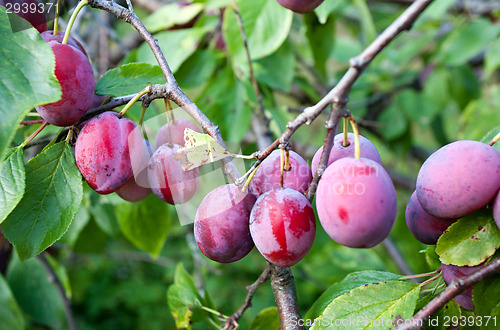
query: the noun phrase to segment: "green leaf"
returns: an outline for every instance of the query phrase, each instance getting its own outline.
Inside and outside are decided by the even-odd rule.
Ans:
[[[283,43],[287,37],[291,27],[292,19],[293,15],[292,11],[285,9],[275,1],[261,0],[249,1],[237,0],[237,5],[241,15],[250,53],[252,59],[259,59],[268,56],[277,50]],[[238,76],[244,77],[248,76],[248,66],[244,44],[236,15],[233,9],[227,8],[224,15],[223,26],[223,33],[232,61],[233,66]]]
[[[25,184],[25,172],[23,158],[23,149],[16,149],[8,156],[4,163],[0,165],[0,205],[3,205],[0,209],[0,224],[16,206],[22,198],[24,194]]]
[[[169,307],[174,318],[175,319],[177,328],[184,328],[191,329],[191,319],[193,314],[192,306],[203,306],[202,300],[203,300],[197,289],[191,276],[186,271],[181,262],[177,266],[174,277],[174,284],[169,287],[167,291],[167,298]]]
[[[321,24],[325,24],[327,21],[331,13],[337,10],[342,9],[349,5],[350,0],[337,0],[335,1],[325,1],[318,7],[314,10],[315,14],[317,15],[318,19]]]
[[[370,11],[367,5],[366,0],[352,0],[359,13],[359,20],[363,34],[364,38],[364,44],[367,45],[371,43],[375,39],[376,35],[376,30],[374,21]]]
[[[160,47],[164,50],[164,54],[172,72],[175,73],[189,56],[196,51],[197,47],[206,31],[204,28],[191,28],[189,29],[185,29],[161,32],[154,35],[157,40]],[[138,48],[137,57],[137,61],[148,63],[152,65],[157,65],[158,63],[148,44],[144,43]]]
[[[311,13],[304,16],[304,19],[306,27],[306,34],[312,53],[316,70],[317,70],[324,79],[326,76],[326,65],[334,47],[335,42],[335,18],[333,15],[329,16],[327,21],[323,23],[318,22],[316,14]],[[293,69],[287,69],[290,71],[293,73]],[[282,72],[287,72],[286,70]]]
[[[277,89],[288,93],[291,87],[294,75],[294,71],[296,62],[292,47],[288,42],[285,42],[278,50],[269,56],[255,61],[253,65],[255,76],[258,81],[266,84],[273,89]]]
[[[278,311],[276,307],[270,307],[260,311],[256,318],[252,322],[250,329],[257,330],[280,330],[280,325]]]
[[[387,329],[392,328],[396,325],[412,316],[420,293],[420,288],[418,284],[412,282],[406,281],[391,280],[377,283],[369,284],[356,288],[347,293],[340,296],[332,301],[315,321],[311,329],[367,329],[376,327]],[[336,320],[346,320],[348,323],[335,323]],[[349,320],[354,320],[354,322],[349,323]]]
[[[65,323],[63,302],[52,279],[49,278],[42,264],[36,258],[21,262],[14,257],[9,266],[7,274],[7,280],[11,288],[13,294],[23,312],[29,316],[34,322],[55,329],[60,329]]]
[[[336,298],[345,294],[360,286],[382,281],[393,280],[399,277],[399,275],[386,272],[376,271],[363,271],[361,272],[355,272],[348,275],[341,281],[330,286],[315,302],[311,307],[305,316],[305,319],[315,319],[324,314],[325,312]]]
[[[380,126],[379,131],[387,140],[392,140],[396,139],[400,137],[405,133],[408,128],[408,122],[406,118],[400,108],[397,104],[391,104],[379,117]]]
[[[1,274],[0,275],[0,330],[20,330],[24,329],[24,321],[23,316],[19,307],[7,283]]]
[[[96,85],[95,92],[98,95],[105,95],[118,96],[136,93],[140,91],[150,84],[160,84],[165,83],[165,79],[159,65],[152,65],[145,63],[130,63],[111,70],[107,71],[97,83]]]
[[[426,260],[431,269],[436,269],[442,266],[438,256],[435,251],[436,246],[434,245],[430,245],[422,252],[424,252]]]
[[[498,55],[500,52],[500,39],[498,39],[492,43],[485,56],[485,74],[488,75],[492,74],[493,72],[499,68],[500,68],[500,58]]]
[[[452,318],[454,319],[458,318],[458,321],[462,315],[462,310],[458,304],[455,300],[451,300],[442,307],[434,314],[428,319],[424,323],[424,329],[429,329],[436,330],[441,329],[445,330],[450,328],[446,321],[451,322]]]
[[[196,17],[203,9],[204,5],[200,3],[193,3],[186,6],[182,6],[177,3],[171,3],[161,7],[143,20],[144,24],[149,31],[153,33],[178,25],[186,24]]]
[[[500,31],[500,27],[491,23],[487,20],[481,18],[466,24],[461,25],[454,28],[445,39],[441,45],[440,49],[436,53],[433,60],[446,65],[454,65],[458,66],[466,64],[467,61],[477,55],[487,47],[489,43],[497,38]]]
[[[75,163],[72,147],[66,142],[59,142],[43,151],[26,164],[26,193],[14,210],[2,224],[2,230],[6,238],[13,244],[20,259],[26,260],[42,252],[60,238],[66,231],[80,206],[82,198],[82,182],[81,175]]]
[[[487,326],[485,316],[500,316],[500,274],[495,275],[487,278],[478,283],[473,286],[473,299],[474,311],[477,316],[481,316],[483,319],[483,323],[480,329],[496,329],[495,324],[492,319]]]
[[[9,17],[12,21],[23,20],[15,15],[7,15],[5,7],[0,6],[0,40],[2,40],[2,47],[0,47],[0,82],[1,86],[0,91],[0,137],[0,165],[3,161],[6,151],[12,140],[19,123],[30,109],[36,106],[57,101],[61,96],[61,90],[58,82],[54,74],[55,64],[54,55],[49,46],[43,40],[38,32],[33,27],[13,33]]]
[[[149,253],[154,257],[158,256],[163,246],[168,235],[171,223],[171,219],[168,204],[161,202],[153,194],[142,201],[135,203],[124,203],[119,205],[116,209],[116,214],[119,225],[125,237],[137,247]]]
[[[217,67],[218,55],[214,51],[208,50],[200,50],[192,54],[182,65],[176,73],[176,78],[181,88],[193,88],[204,84],[212,78]]]
[[[460,219],[449,227],[439,239],[436,246],[436,252],[440,257],[442,263],[460,266],[472,266],[479,265],[493,255],[500,245],[500,231],[493,218],[491,210],[488,209],[475,212]]]

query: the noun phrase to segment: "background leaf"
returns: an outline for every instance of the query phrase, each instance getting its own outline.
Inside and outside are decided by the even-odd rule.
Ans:
[[[436,246],[436,252],[440,257],[442,263],[460,266],[472,266],[479,265],[493,255],[500,245],[500,231],[493,218],[491,210],[488,209],[475,212],[460,219],[449,227],[439,239]]]
[[[0,209],[0,224],[15,207],[24,195],[25,183],[25,172],[23,158],[23,149],[16,149],[8,156],[4,163],[0,165],[0,205],[3,205]]]
[[[18,258],[13,258],[7,273],[7,280],[16,299],[22,311],[28,315],[34,322],[51,328],[58,329],[65,325],[63,303],[55,285],[48,277],[46,272],[39,260],[35,259],[28,260],[24,262],[19,262]]]
[[[500,273],[487,278],[473,286],[473,299],[474,311],[477,316],[483,318],[483,324],[481,325],[481,329],[496,329],[498,325],[498,320],[494,321],[493,317],[500,317]],[[485,316],[491,316],[490,322],[486,326],[486,320]]]
[[[24,321],[23,316],[19,307],[7,283],[1,273],[0,276],[0,330],[19,330],[24,329]]]
[[[149,253],[154,257],[158,256],[164,244],[169,232],[171,223],[172,222],[169,208],[167,203],[159,203],[155,195],[151,194],[148,198],[136,203],[123,203],[117,206],[117,217],[121,230],[125,237],[137,247]]]
[[[270,307],[261,311],[253,321],[249,329],[256,330],[279,330],[280,328],[279,316],[278,311],[276,307]]]
[[[140,91],[150,84],[158,84],[165,83],[165,79],[159,66],[145,63],[129,63],[108,71],[105,73],[97,83],[95,89],[95,94],[100,95],[105,95],[118,96],[136,93]]]
[[[82,198],[82,182],[81,175],[75,163],[72,148],[65,142],[60,142],[45,150],[29,161],[26,166],[26,193],[14,210],[2,224],[2,230],[6,238],[13,244],[20,259],[25,260],[39,254],[61,237],[66,231],[80,206]]]
[[[54,74],[55,64],[54,55],[50,48],[43,40],[34,28],[13,32],[11,26],[11,21],[22,20],[15,15],[7,15],[5,7],[0,6],[0,40],[2,40],[2,47],[0,47],[0,82],[1,86],[0,91],[0,136],[0,165],[3,161],[6,151],[11,142],[19,122],[23,119],[27,112],[35,106],[57,101],[61,96],[61,90],[58,82]]]
[[[241,15],[252,59],[258,59],[270,55],[280,47],[285,40],[290,30],[293,15],[292,11],[286,9],[281,6],[275,1],[260,0],[250,1],[237,0],[237,5]],[[224,15],[223,28],[224,38],[231,56],[233,66],[237,72],[242,73],[242,77],[246,77],[248,72],[248,65],[246,57],[245,50],[236,14],[232,8],[227,8]]]

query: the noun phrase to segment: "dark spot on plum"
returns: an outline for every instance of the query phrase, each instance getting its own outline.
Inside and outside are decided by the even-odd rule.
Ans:
[[[341,221],[345,224],[349,222],[349,216],[347,212],[344,208],[340,208],[338,212],[338,215]]]

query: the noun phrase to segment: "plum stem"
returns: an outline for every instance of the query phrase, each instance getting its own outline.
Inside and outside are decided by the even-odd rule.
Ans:
[[[142,90],[133,97],[125,106],[120,112],[118,115],[119,118],[123,117],[133,104],[138,100],[144,95],[149,93],[151,90],[151,86],[148,86]]]
[[[419,284],[419,285],[421,288],[430,283],[433,282],[438,279],[442,277],[442,274],[438,274],[425,281]]]
[[[349,121],[352,127],[354,135],[355,143],[355,147],[354,158],[356,159],[360,159],[360,145],[359,132],[358,127],[352,115],[349,115],[347,118]]]
[[[147,107],[143,106],[142,105],[142,109],[140,117],[138,124],[138,125],[142,126],[144,119],[145,113],[147,109]]]
[[[283,188],[284,179],[285,161],[285,150],[284,148],[280,148],[280,188]]]
[[[53,35],[57,35],[59,31],[59,25],[60,7],[62,0],[58,0],[56,4],[56,8],[54,20]]]
[[[258,168],[261,165],[257,165],[250,175],[249,176],[246,181],[244,185],[241,190],[244,194],[246,192],[251,181],[256,173]]]
[[[71,30],[74,23],[78,14],[83,7],[89,4],[88,0],[81,0],[73,12],[68,23],[62,43],[63,44],[67,44],[68,42]]]
[[[489,143],[490,146],[494,146],[493,145],[500,140],[500,133],[498,133]]]
[[[49,125],[49,123],[45,121],[44,121],[40,127],[30,136],[18,147],[23,148],[37,136],[43,129]]]
[[[441,271],[441,268],[438,268],[438,269],[432,272],[425,273],[412,275],[404,276],[398,279],[404,280],[407,280],[412,279],[419,278],[436,275],[437,274]]]
[[[343,147],[348,147],[350,144],[348,140],[348,123],[346,118],[344,116],[343,121],[343,130],[344,136],[343,143]]]

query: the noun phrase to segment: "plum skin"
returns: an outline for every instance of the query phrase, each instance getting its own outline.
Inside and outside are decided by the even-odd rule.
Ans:
[[[156,148],[166,143],[170,143],[177,144],[181,147],[185,145],[184,136],[184,132],[186,128],[188,128],[196,132],[201,133],[201,131],[197,125],[189,119],[182,118],[178,118],[174,120],[176,121],[171,121],[160,128],[157,133],[155,138],[155,142]],[[173,138],[170,141],[170,135]]]
[[[183,171],[180,162],[174,159],[175,155],[180,145],[172,144],[174,145],[163,144],[155,151],[148,164],[148,180],[153,193],[160,199],[172,205],[185,203],[191,199],[196,193],[199,183],[199,172],[198,168],[187,171]]]
[[[208,258],[214,261],[222,263],[227,263],[234,262],[243,258],[253,249],[254,244],[250,234],[249,223],[250,212],[256,200],[255,196],[249,193],[242,193],[236,185],[232,184],[228,184],[216,188],[207,194],[199,206],[196,213],[194,225],[194,236],[197,244],[201,252]]]
[[[48,43],[50,41],[56,41],[60,43],[62,43],[64,36],[64,32],[60,31],[59,31],[57,35],[53,35],[54,30],[46,30],[48,31],[44,31],[40,34],[43,40]],[[71,36],[70,35],[67,44],[77,49],[83,53],[84,55],[88,57],[88,56],[84,48],[81,44],[80,42],[79,42]]]
[[[95,83],[91,65],[87,57],[82,53],[73,47],[67,44],[63,45],[55,41],[49,41],[48,44],[54,53],[56,62],[55,69],[55,75],[61,86],[62,94],[61,99],[56,102],[43,105],[36,107],[36,111],[41,115],[43,119],[55,126],[69,126],[77,123],[90,108],[94,95]]]
[[[324,1],[322,0],[277,0],[278,3],[282,6],[295,12],[300,13],[307,13],[312,11],[317,7]]]
[[[256,172],[249,186],[249,191],[257,196],[271,190],[280,188],[280,181],[281,177],[280,170],[281,153],[280,150],[274,150],[268,157],[263,160]],[[312,173],[310,168],[306,161],[299,155],[293,151],[289,151],[289,155],[290,171],[284,171],[283,178],[283,187],[296,190],[302,193],[307,190],[312,179]]]
[[[137,183],[134,177],[131,177],[125,184],[116,190],[116,194],[120,196],[123,199],[130,202],[137,202],[142,200],[148,197],[152,192],[150,188],[143,187],[138,184]]]
[[[482,208],[491,201],[500,188],[500,153],[489,145],[477,141],[464,140],[451,143],[437,150],[423,164],[418,174],[416,185],[417,197],[422,207],[427,213],[440,218],[458,218]]]
[[[339,132],[334,138],[334,143],[331,149],[330,155],[327,163],[327,167],[337,160],[346,157],[354,157],[354,133],[348,133],[348,138],[349,146],[345,147],[343,146],[344,134]],[[373,143],[368,139],[359,134],[360,142],[360,157],[373,160],[382,165],[382,161],[379,153],[377,149]],[[311,165],[313,175],[315,173],[319,164],[323,150],[323,145],[317,151],[313,157]]]
[[[250,217],[250,232],[255,245],[261,254],[270,262],[281,267],[291,267],[303,259],[310,249],[314,241],[316,229],[315,216],[311,204],[304,195],[290,188],[281,188],[269,191],[261,195],[257,200],[252,210]]]
[[[129,154],[128,137],[134,130],[136,126],[134,122],[126,118],[118,118],[115,112],[107,111],[87,121],[81,130],[75,145],[75,157],[76,163],[82,175],[92,189],[101,194],[109,194],[115,191],[126,183],[133,176],[133,172]]]
[[[341,158],[327,168],[319,182],[316,197],[316,204],[319,219],[324,229],[333,240],[342,245],[355,248],[368,248],[374,246],[382,241],[388,236],[394,222],[397,211],[397,205],[395,188],[390,177],[381,165],[373,160],[367,159]]]
[[[416,191],[412,193],[405,212],[405,217],[408,228],[414,237],[419,241],[425,244],[434,245],[436,244],[439,238],[450,225],[456,221],[456,219],[444,219],[435,217],[427,213],[421,206],[416,195]]]
[[[468,266],[461,266],[442,264],[441,267],[443,279],[447,286],[454,280],[460,278],[470,275],[485,266],[485,263],[479,265],[470,267]],[[461,306],[469,311],[473,311],[474,309],[472,297],[473,291],[473,287],[469,287],[468,289],[464,291],[460,294],[454,297],[455,301]]]

